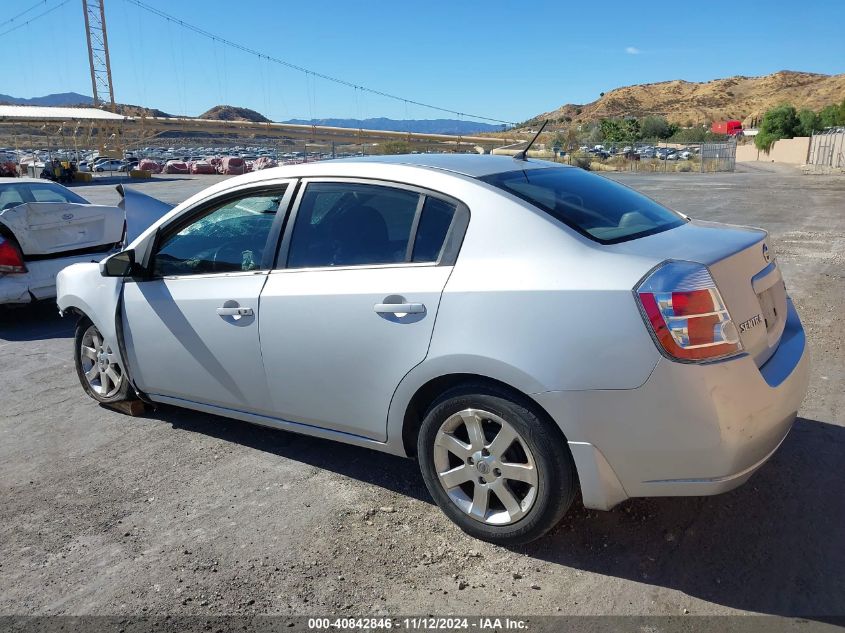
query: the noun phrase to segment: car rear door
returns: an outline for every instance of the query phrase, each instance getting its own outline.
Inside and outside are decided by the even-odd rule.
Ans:
[[[270,273],[262,293],[259,331],[270,396],[280,418],[384,441],[386,434],[386,418],[391,397],[403,376],[426,357],[441,295],[452,268],[468,221],[468,209],[453,199],[411,187],[358,180],[310,179],[301,187],[276,268]]]
[[[271,409],[259,344],[259,297],[273,261],[284,218],[292,193],[292,181],[278,181],[224,193],[202,204],[161,229],[146,266],[148,275],[126,280],[123,291],[122,313],[124,334],[131,373],[136,385],[154,399],[178,404],[197,403],[264,414]]]

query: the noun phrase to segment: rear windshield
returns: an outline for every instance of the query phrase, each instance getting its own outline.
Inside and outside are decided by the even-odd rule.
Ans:
[[[86,200],[64,187],[49,182],[39,183],[26,182],[22,183],[16,183],[0,184],[0,211],[25,203],[34,202],[51,202],[87,204]]]
[[[547,212],[551,215],[587,237],[604,244],[616,243],[664,231],[684,224],[685,220],[678,214],[629,188],[610,180],[576,168],[544,168],[504,172],[485,176],[481,180],[516,196]]]

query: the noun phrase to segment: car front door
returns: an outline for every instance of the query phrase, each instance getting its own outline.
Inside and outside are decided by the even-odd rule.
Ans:
[[[283,221],[291,195],[292,183],[288,181],[226,193],[177,218],[160,230],[146,265],[145,277],[128,279],[124,285],[122,314],[124,333],[131,374],[138,387],[154,399],[181,404],[196,403],[253,412],[267,412],[270,406],[259,344],[259,297],[274,257]]]
[[[442,292],[450,274],[468,221],[468,209],[456,201],[418,189],[361,181],[311,180],[300,188],[294,217],[289,223],[277,266],[269,275],[261,297],[260,337],[270,394],[276,414],[287,420],[385,441],[386,419],[390,400],[402,377],[426,357]]]

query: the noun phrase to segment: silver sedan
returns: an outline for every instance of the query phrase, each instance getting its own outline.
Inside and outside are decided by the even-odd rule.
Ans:
[[[98,264],[75,264],[58,275],[58,307],[80,317],[75,343],[76,366],[83,389],[98,402],[113,402],[136,397],[416,458],[432,497],[452,520],[471,535],[506,545],[540,537],[560,520],[579,491],[586,507],[607,510],[629,497],[716,494],[741,484],[773,454],[788,432],[807,389],[808,361],[804,333],[763,230],[693,221],[621,185],[582,170],[539,161],[487,156],[416,155],[351,159],[268,169],[223,181],[166,212],[124,250]]]

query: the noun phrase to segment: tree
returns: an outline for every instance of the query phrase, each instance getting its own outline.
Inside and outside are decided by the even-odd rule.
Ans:
[[[821,128],[819,115],[809,109],[805,108],[798,112],[799,125],[796,131],[797,135],[802,136],[811,136],[816,131],[820,130]]]
[[[640,123],[635,119],[602,119],[600,123],[600,128],[603,140],[612,143],[632,143],[639,139],[640,135]]]
[[[800,125],[797,113],[794,107],[787,104],[783,104],[770,110],[765,113],[758,133],[755,137],[755,144],[757,148],[765,151],[769,150],[775,141],[784,138],[793,138],[798,130]]]
[[[656,116],[645,116],[640,123],[642,139],[667,139],[677,130],[676,126],[670,125],[664,117]]]
[[[677,129],[669,139],[670,141],[680,143],[722,142],[726,140],[726,136],[712,133],[710,130],[700,126],[695,126],[687,128]]]
[[[622,134],[621,126],[619,121],[615,119],[601,119],[599,126],[601,133],[602,139],[607,142],[618,142]]]
[[[834,104],[824,107],[819,113],[819,124],[820,128],[831,127],[845,125],[845,100],[840,104]]]
[[[623,137],[621,140],[628,143],[633,143],[641,138],[641,129],[640,122],[636,119],[630,118],[624,120],[622,124],[622,133]]]
[[[556,131],[546,143],[546,148],[549,149],[558,151],[566,147],[566,140],[564,136],[560,131]]]

